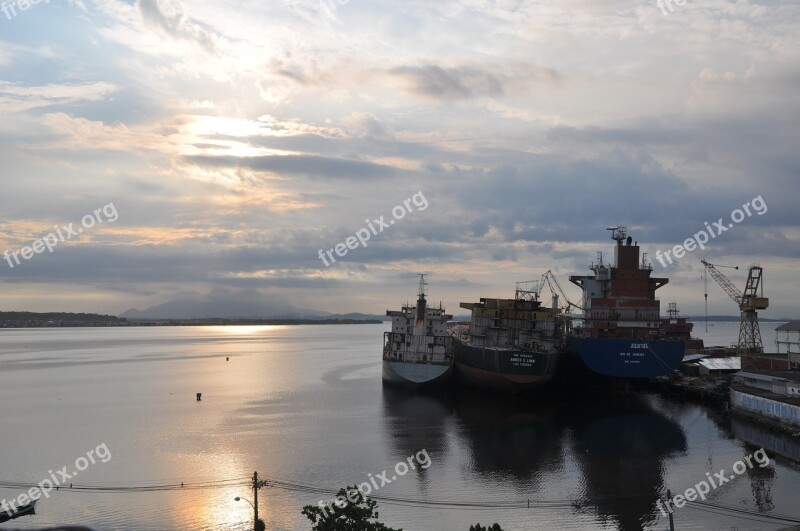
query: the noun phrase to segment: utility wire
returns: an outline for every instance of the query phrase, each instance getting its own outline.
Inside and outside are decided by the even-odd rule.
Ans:
[[[376,501],[391,505],[461,510],[533,509],[554,508],[566,508],[581,509],[595,504],[565,499],[538,500],[532,499],[503,502],[474,502],[466,501],[418,499],[387,496],[368,496]],[[252,481],[248,475],[224,480],[158,484],[135,486],[112,486],[71,484],[72,486],[60,485],[58,490],[82,493],[125,493],[213,489],[252,486]],[[688,502],[686,506],[696,510],[764,523],[772,523],[776,522],[800,524],[800,517],[780,514],[765,514],[737,507],[708,502],[695,501]],[[292,492],[331,497],[338,493],[338,489],[266,479],[265,486]],[[27,490],[38,485],[30,483],[0,480],[0,488]],[[630,495],[610,495],[598,499],[606,500],[639,497],[638,493]]]
[[[241,485],[247,486],[249,477],[244,477],[215,481],[175,483],[137,486],[109,486],[85,485],[74,483],[60,485],[51,489],[51,492],[59,491],[84,492],[95,492],[118,493],[166,491],[171,490],[200,490],[216,488],[224,488]],[[0,488],[4,488],[26,490],[33,487],[38,487],[40,484],[32,483],[5,481],[0,481]]]
[[[713,508],[731,512],[756,516],[763,518],[769,518],[775,520],[782,520],[789,523],[800,523],[800,519],[797,517],[776,513],[762,513],[738,507],[705,501],[694,501],[687,503],[687,506],[697,508],[696,506],[701,506],[705,508]]]

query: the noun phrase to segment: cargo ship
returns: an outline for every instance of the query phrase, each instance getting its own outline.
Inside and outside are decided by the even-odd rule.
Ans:
[[[382,378],[385,383],[414,387],[431,386],[445,384],[450,380],[453,364],[453,339],[448,330],[448,321],[452,319],[452,315],[448,315],[440,304],[438,308],[428,306],[425,293],[425,274],[420,274],[418,299],[415,306],[404,305],[400,311],[387,310],[386,315],[392,317],[392,330],[384,333],[384,343],[382,367]]]
[[[640,263],[640,248],[627,233],[625,226],[606,229],[612,231],[612,239],[616,241],[614,266],[604,265],[601,253],[596,264],[591,264],[592,276],[570,276],[570,281],[583,290],[581,322],[575,326],[567,344],[565,366],[579,369],[571,376],[578,376],[578,372],[617,378],[650,378],[668,374],[677,369],[682,361],[693,325],[685,321],[670,323],[669,319],[663,320],[660,315],[660,302],[656,297],[656,291],[668,283],[668,279],[652,277],[652,266],[646,262],[646,254]]]
[[[565,321],[562,317],[560,309],[544,307],[539,299],[538,290],[526,290],[518,286],[513,299],[482,298],[476,303],[461,303],[460,307],[471,311],[470,323],[451,324],[450,330],[454,337],[454,354],[455,358],[454,379],[470,387],[511,394],[536,388],[550,381],[555,373],[565,336]]]

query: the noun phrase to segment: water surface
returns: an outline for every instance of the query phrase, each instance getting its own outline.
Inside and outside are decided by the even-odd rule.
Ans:
[[[384,325],[344,326],[197,327],[1,330],[0,335],[0,482],[38,482],[104,443],[112,459],[91,465],[72,479],[74,486],[130,487],[184,483],[185,487],[151,492],[60,490],[38,504],[37,515],[13,521],[20,528],[82,523],[110,529],[252,529],[252,510],[246,501],[233,501],[237,495],[253,500],[246,479],[254,473],[298,488],[265,488],[259,492],[260,512],[270,530],[310,529],[301,507],[329,497],[310,489],[334,490],[387,472],[424,449],[430,459],[430,467],[417,467],[377,491],[382,522],[409,530],[465,530],[473,523],[500,523],[506,529],[664,529],[669,526],[655,502],[667,487],[678,493],[764,446],[775,460],[767,469],[753,469],[711,493],[712,501],[764,514],[800,514],[795,502],[800,481],[798,440],[770,433],[751,423],[727,420],[699,405],[661,396],[575,400],[542,395],[509,401],[465,392],[423,395],[382,388],[380,377],[380,353]],[[678,529],[780,529],[749,514],[733,517],[686,506],[674,515]],[[12,498],[21,491],[0,488],[0,498]],[[731,328],[735,340],[739,325],[722,323],[718,329]],[[193,489],[193,485],[221,482],[213,488]],[[761,328],[767,343],[774,335],[767,326]]]

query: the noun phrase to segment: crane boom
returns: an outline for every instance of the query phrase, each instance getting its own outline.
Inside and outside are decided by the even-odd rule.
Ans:
[[[580,311],[584,311],[582,307],[570,301],[567,297],[551,270],[547,270],[542,276],[540,283],[540,291],[546,283],[554,297],[561,300],[567,314],[572,307]]]
[[[740,331],[737,346],[737,353],[748,358],[748,368],[743,362],[742,369],[757,367],[757,363],[751,358],[763,353],[763,344],[759,326],[757,310],[769,308],[769,299],[763,296],[763,286],[762,279],[763,269],[759,266],[750,266],[744,292],[740,291],[733,283],[712,264],[704,260],[701,260],[707,271],[712,277],[737,304],[741,312]],[[759,296],[759,288],[761,288],[761,296]]]
[[[702,259],[701,261],[713,278],[734,301],[737,305],[741,305],[744,296],[742,292],[722,273],[712,264]]]

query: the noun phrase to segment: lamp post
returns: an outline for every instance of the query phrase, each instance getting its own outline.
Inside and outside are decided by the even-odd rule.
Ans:
[[[252,503],[245,498],[237,496],[233,499],[237,501],[243,500],[248,502],[254,510],[254,531],[264,531],[266,527],[264,523],[259,519],[258,512],[258,490],[267,485],[267,480],[259,480],[257,470],[253,477],[253,483],[254,499],[255,503]]]

